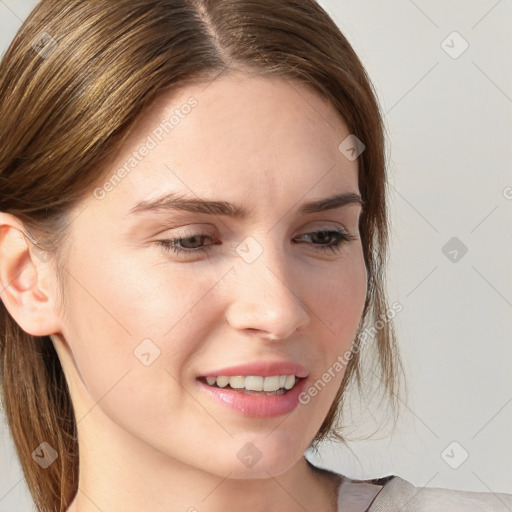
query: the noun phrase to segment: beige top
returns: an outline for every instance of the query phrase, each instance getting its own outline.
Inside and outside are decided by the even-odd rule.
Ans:
[[[508,512],[512,511],[512,494],[488,492],[476,492],[430,487],[417,487],[396,475],[392,475],[378,479],[366,480],[355,480],[340,475],[341,481],[338,493],[338,512]]]

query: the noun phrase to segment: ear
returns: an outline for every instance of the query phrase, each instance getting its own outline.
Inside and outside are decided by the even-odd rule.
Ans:
[[[60,322],[55,310],[56,298],[53,291],[56,287],[45,287],[45,282],[56,282],[52,278],[51,267],[36,247],[29,242],[25,235],[26,231],[22,222],[14,216],[0,211],[0,297],[8,311],[21,328],[28,334],[35,336],[46,336],[60,331]]]

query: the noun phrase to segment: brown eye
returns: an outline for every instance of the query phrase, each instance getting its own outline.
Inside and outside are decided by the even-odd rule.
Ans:
[[[327,230],[321,230],[303,234],[298,238],[302,238],[306,237],[316,245],[315,249],[322,251],[328,251],[335,252],[340,251],[347,242],[358,239],[356,237],[341,229],[331,229]]]
[[[202,243],[206,240],[214,240],[210,235],[198,233],[185,237],[181,237],[170,239],[156,241],[157,245],[162,247],[167,251],[172,251],[178,254],[183,253],[189,253],[204,252],[210,250],[212,245],[217,245],[216,242],[204,245],[206,244]]]

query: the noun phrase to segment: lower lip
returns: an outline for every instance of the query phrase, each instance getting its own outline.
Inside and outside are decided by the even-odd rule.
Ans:
[[[299,396],[305,386],[306,378],[302,378],[294,387],[285,394],[277,395],[251,395],[236,391],[226,388],[212,387],[201,381],[197,380],[198,385],[220,404],[235,410],[244,415],[257,418],[267,418],[279,416],[287,414],[294,410],[299,405]]]

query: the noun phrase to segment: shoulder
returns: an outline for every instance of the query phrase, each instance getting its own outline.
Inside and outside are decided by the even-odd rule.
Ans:
[[[432,487],[416,487],[410,482],[396,475],[390,475],[380,478],[365,480],[352,479],[341,474],[327,471],[338,478],[337,500],[339,512],[512,512],[512,494],[491,492],[478,492]]]
[[[477,492],[431,487],[417,487],[398,476],[392,475],[380,479],[368,480],[348,480],[349,487],[354,491],[359,487],[363,493],[367,493],[369,499],[374,495],[365,511],[370,512],[394,512],[398,511],[419,512],[502,512],[512,511],[512,495],[504,493],[484,492]],[[342,496],[342,486],[340,486],[340,504]]]
[[[341,481],[338,490],[338,510],[345,512],[363,512],[369,510],[370,505],[374,502],[376,498],[382,491],[385,486],[391,479],[396,477],[393,475],[379,479],[367,480],[356,480],[340,475]]]

